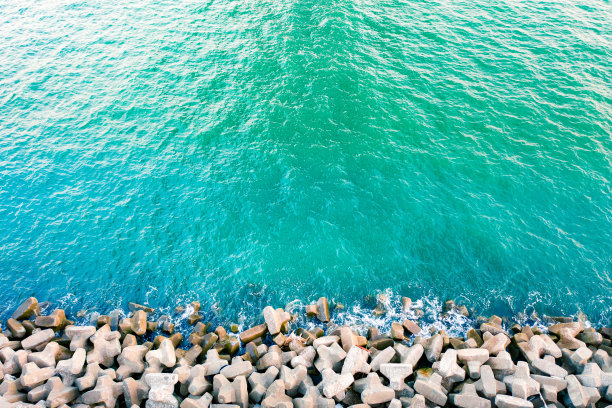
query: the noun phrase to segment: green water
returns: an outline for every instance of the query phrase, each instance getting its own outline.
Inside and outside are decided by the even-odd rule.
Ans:
[[[27,295],[75,310],[85,307],[105,312],[132,299],[166,309],[183,300],[200,299],[206,311],[231,320],[241,313],[247,320],[266,303],[282,306],[292,300],[309,301],[322,295],[349,305],[369,306],[364,296],[387,290],[394,299],[404,294],[433,307],[450,297],[482,313],[587,313],[593,322],[609,323],[612,314],[612,7],[608,1],[291,1],[40,1],[6,0],[0,3],[0,292],[4,303],[3,316]]]

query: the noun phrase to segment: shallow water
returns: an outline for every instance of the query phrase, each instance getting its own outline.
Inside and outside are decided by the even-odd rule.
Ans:
[[[482,314],[514,315],[521,313],[573,314],[583,310],[593,322],[609,323],[612,317],[612,7],[608,1],[284,1],[51,1],[7,0],[0,2],[0,226],[0,318],[30,294],[68,308],[107,311],[131,300],[169,309],[178,302],[198,298],[212,317],[250,321],[266,303],[282,306],[295,299],[306,302],[323,295],[356,308],[374,306],[363,297],[386,290],[395,301],[404,294],[436,307],[450,297]]]

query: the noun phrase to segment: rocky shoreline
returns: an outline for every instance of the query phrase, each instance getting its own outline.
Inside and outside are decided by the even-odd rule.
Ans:
[[[602,327],[597,330],[579,319],[561,317],[551,318],[545,328],[509,324],[496,316],[483,320],[462,337],[449,337],[443,329],[425,334],[416,318],[392,323],[389,333],[381,333],[374,326],[365,333],[356,333],[351,327],[334,325],[326,297],[306,307],[306,314],[314,323],[311,328],[294,327],[294,316],[280,308],[264,307],[260,319],[261,323],[240,332],[238,325],[214,328],[203,322],[198,301],[189,305],[191,331],[187,337],[176,331],[169,315],[153,319],[155,311],[147,306],[130,303],[128,317],[121,318],[119,313],[92,316],[88,325],[75,325],[60,308],[43,316],[36,298],[28,298],[12,315],[0,331],[0,408],[35,406],[53,408],[77,407],[218,408],[243,408],[257,406],[264,408],[403,407],[560,407],[609,407],[612,402],[612,327]],[[447,301],[446,308],[460,314],[469,313],[465,307]],[[410,308],[410,300],[405,297],[404,307]]]

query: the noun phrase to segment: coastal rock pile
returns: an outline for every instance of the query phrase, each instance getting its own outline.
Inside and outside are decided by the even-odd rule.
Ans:
[[[150,319],[153,309],[130,303],[131,316],[120,320],[118,313],[93,317],[91,326],[75,326],[59,308],[47,316],[41,315],[36,298],[30,298],[23,303],[6,323],[7,332],[0,334],[0,408],[35,406],[53,408],[77,407],[216,408],[242,408],[257,406],[264,408],[403,407],[427,407],[442,406],[466,408],[589,407],[606,407],[612,402],[612,353],[610,328],[593,329],[571,319],[561,319],[548,327],[547,334],[533,327],[514,325],[507,332],[500,318],[495,316],[468,332],[465,337],[449,337],[442,329],[426,339],[416,321],[394,323],[389,334],[381,334],[373,327],[365,338],[346,326],[337,327],[331,322],[323,328],[289,330],[292,315],[279,308],[265,307],[262,316],[263,323],[245,330],[236,337],[221,327],[211,330],[197,310],[192,314],[193,329],[185,343],[167,316],[154,321]],[[325,322],[331,321],[327,299],[322,298],[307,308],[308,315]]]

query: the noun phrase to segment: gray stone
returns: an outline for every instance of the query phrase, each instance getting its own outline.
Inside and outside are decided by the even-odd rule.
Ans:
[[[501,351],[497,353],[497,356],[492,356],[487,360],[486,365],[491,367],[497,379],[502,379],[506,376],[515,373],[516,367],[509,353],[505,351]],[[481,370],[482,373],[482,367]]]
[[[284,381],[285,385],[286,394],[292,397],[296,396],[301,385],[306,380],[307,374],[307,368],[301,365],[293,369],[286,366],[282,366],[280,372],[280,380]]]
[[[217,349],[211,349],[207,351],[205,362],[203,364],[205,371],[204,375],[209,376],[219,374],[222,368],[228,365],[228,362],[225,360],[220,358]]]
[[[371,371],[371,367],[367,362],[369,357],[369,353],[367,350],[357,346],[353,346],[347,353],[342,367],[341,374],[346,374],[348,373],[354,375],[358,373],[362,373],[366,374]]]
[[[281,332],[283,325],[288,322],[291,318],[291,316],[280,308],[276,309],[270,306],[266,306],[263,311],[263,316],[269,332],[273,336]]]
[[[115,408],[117,397],[123,393],[123,387],[121,383],[115,383],[111,377],[107,375],[103,375],[99,377],[98,376],[95,388],[92,390],[82,394],[81,399],[82,402],[88,405],[102,405],[107,408]]]
[[[499,394],[495,398],[495,406],[499,408],[533,408],[533,403],[524,399],[512,396]]]
[[[519,398],[526,399],[531,396],[539,393],[540,389],[540,384],[530,377],[529,367],[527,363],[523,361],[519,361],[517,364],[516,372],[512,375],[504,377],[504,382],[512,394],[514,396]]]
[[[607,387],[612,385],[612,373],[604,373],[601,369],[598,364],[594,363],[587,363],[584,368],[581,374],[575,376],[580,382],[583,386],[588,387],[596,387],[594,388]]]
[[[293,400],[295,408],[334,408],[335,404],[334,400],[323,397],[320,393],[318,388],[314,386],[309,386],[306,390],[302,398],[297,398]]]
[[[147,398],[149,390],[149,386],[142,380],[136,380],[133,378],[129,377],[122,381],[122,384],[124,399],[128,408],[133,407],[140,407],[143,400]]]
[[[279,373],[279,369],[273,366],[267,369],[265,373],[254,372],[249,376],[248,380],[251,386],[250,399],[257,403],[261,401],[264,396],[266,391],[275,380]]]
[[[451,403],[458,407],[463,408],[490,408],[491,404],[490,400],[481,397],[477,394],[475,386],[472,384],[467,383],[464,384],[460,393],[450,394],[449,398],[450,398]]]
[[[345,391],[354,383],[354,377],[350,374],[345,374],[341,375],[336,373],[330,368],[325,368],[322,373],[322,380],[320,384],[322,394],[327,398],[335,398],[338,400],[342,400],[345,395]]]
[[[77,378],[82,374],[84,368],[86,357],[86,353],[85,349],[81,348],[76,350],[71,358],[66,360],[62,360],[57,363],[56,370],[62,379],[64,385],[68,386],[72,386]]]
[[[305,348],[300,352],[298,356],[292,358],[290,363],[293,368],[295,368],[300,365],[305,367],[308,369],[314,366],[314,360],[316,356],[316,350],[314,347],[310,346]]]
[[[562,378],[568,375],[568,371],[555,364],[554,359],[550,355],[552,362],[549,358],[542,359],[538,358],[532,361],[531,366],[534,372],[539,373],[545,374],[554,377],[560,377]]]
[[[231,380],[239,376],[249,376],[253,370],[253,367],[250,361],[245,361],[240,357],[233,357],[232,364],[224,367],[219,372],[228,379]]]
[[[202,396],[198,398],[191,397],[187,398],[181,403],[180,408],[209,408],[213,400],[213,396],[209,393],[207,393]]]
[[[438,373],[443,377],[443,379],[451,383],[454,383],[465,380],[465,372],[457,363],[457,351],[453,349],[448,349],[442,356],[439,362],[435,364],[437,368]]]
[[[491,367],[487,365],[482,365],[480,373],[480,379],[474,383],[476,390],[489,399],[493,399],[498,394],[506,392],[506,387],[504,383],[500,381],[496,380],[493,371]]]
[[[176,354],[174,345],[170,339],[163,339],[157,349],[148,351],[145,356],[146,361],[153,370],[147,370],[147,376],[150,371],[156,371],[161,372],[163,366],[169,368],[173,368],[176,364]],[[155,372],[151,372],[152,375]]]
[[[327,369],[331,369],[335,371],[340,371],[342,364],[342,360],[344,360],[347,354],[338,344],[334,342],[330,346],[320,345],[317,349],[318,358],[314,364],[316,368],[320,373]]]
[[[78,326],[70,325],[65,328],[65,335],[71,340],[70,345],[70,350],[75,351],[80,348],[86,348],[88,343],[89,338],[95,334],[96,328],[92,326]]]
[[[385,363],[380,366],[380,370],[381,374],[385,376],[389,381],[389,387],[395,391],[402,391],[406,386],[405,382],[405,378],[411,375],[413,371],[412,366],[408,364]]]
[[[147,352],[149,351],[147,347],[143,345],[137,345],[135,346],[131,346],[125,347],[121,353],[117,358],[117,363],[120,365],[116,372],[119,380],[132,376],[132,374],[140,374],[144,371],[145,367],[144,359]]]
[[[52,377],[47,382],[45,386],[47,391],[46,406],[49,408],[57,408],[65,404],[67,404],[76,399],[79,395],[78,389],[75,387],[67,386],[63,384],[61,379],[57,377]]]
[[[109,325],[104,325],[93,335],[89,339],[93,343],[94,349],[88,353],[87,358],[87,364],[98,363],[106,367],[111,367],[114,363],[115,357],[121,353],[120,333],[116,331],[111,331]]]
[[[395,344],[394,348],[399,357],[402,364],[409,364],[415,367],[423,355],[424,353],[424,348],[422,344],[416,344],[410,347],[408,347],[402,344]]]
[[[383,385],[377,373],[371,373],[366,376],[368,377],[355,381],[354,390],[361,394],[361,400],[365,403],[371,405],[380,404],[388,402],[395,398],[395,394],[394,390]]]
[[[94,387],[101,371],[101,369],[98,363],[92,363],[87,365],[85,375],[75,380],[75,384],[79,390],[82,392],[89,389]]]
[[[439,334],[437,334],[426,340],[424,345],[423,345],[426,358],[432,363],[439,360],[443,345],[443,337]]]
[[[578,379],[573,375],[568,375],[565,379],[568,385],[567,386],[566,403],[576,408],[586,408],[598,401],[601,397],[598,390],[595,388],[582,386]]]
[[[502,333],[498,333],[484,341],[484,342],[481,348],[488,350],[490,355],[496,355],[500,352],[506,350],[506,348],[510,343],[510,339],[506,334]]]
[[[24,387],[29,388],[33,388],[44,383],[55,374],[55,367],[50,367],[40,368],[34,363],[28,363],[23,366],[22,372],[20,378],[20,384]]]
[[[466,349],[462,349],[457,351],[457,358],[461,361],[466,364],[469,372],[470,378],[474,379],[478,379],[480,376],[480,368],[489,358],[489,352],[487,349],[479,348],[470,348]]]
[[[275,380],[271,385],[266,392],[265,397],[262,401],[261,408],[293,408],[293,401],[290,397],[285,394],[285,388],[283,380]]]
[[[394,347],[387,347],[374,356],[370,364],[371,370],[374,371],[379,371],[381,365],[383,364],[390,363],[396,353]]]
[[[178,381],[178,376],[175,374],[155,373],[145,374],[145,382],[150,388],[147,401],[146,402],[146,408],[178,408],[178,400],[173,396],[174,386]]]
[[[414,385],[415,391],[424,396],[428,400],[438,405],[443,406],[446,404],[447,399],[446,390],[441,386],[442,381],[442,377],[437,373],[433,373],[429,378],[425,378],[420,375]]]
[[[21,347],[26,350],[33,349],[43,345],[47,343],[55,337],[55,332],[51,329],[45,329],[32,334],[28,337],[21,341]]]

